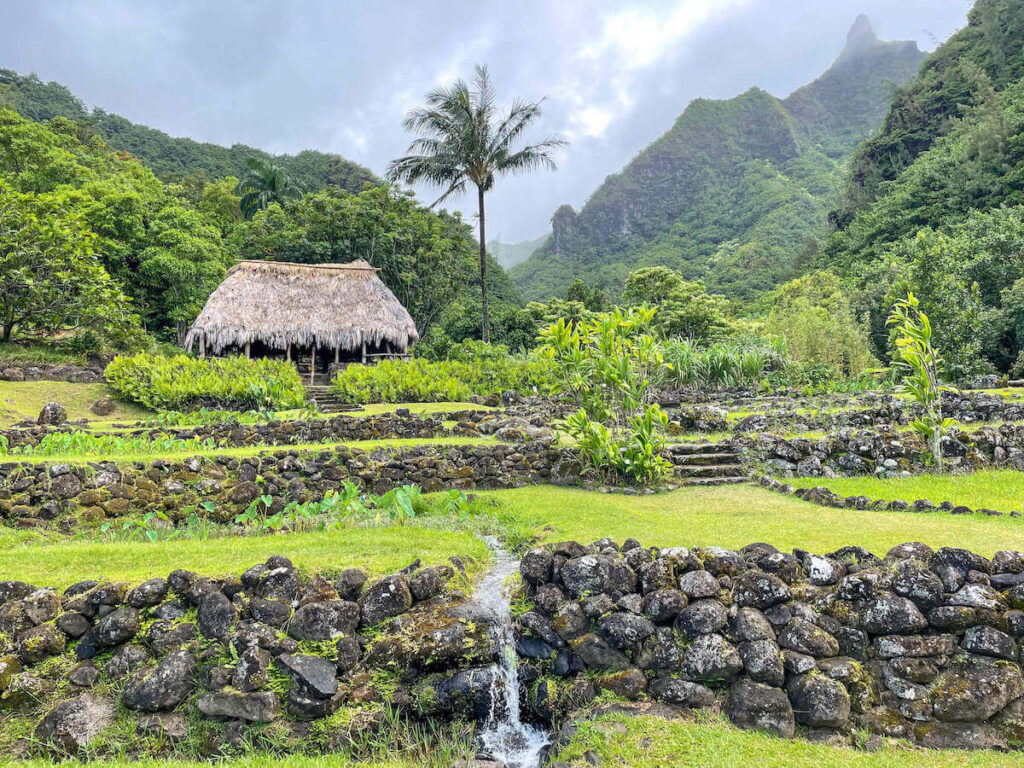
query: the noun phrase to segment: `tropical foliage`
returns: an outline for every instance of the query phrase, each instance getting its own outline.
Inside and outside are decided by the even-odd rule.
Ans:
[[[545,361],[530,357],[517,358],[505,355],[498,357],[480,357],[469,361],[447,360],[432,362],[422,358],[407,360],[386,360],[373,365],[350,365],[338,374],[333,382],[333,390],[346,402],[354,403],[413,402],[454,402],[467,401],[474,396],[485,396],[509,391],[524,395],[545,391],[550,382],[550,370]]]
[[[141,353],[136,355],[117,357],[106,367],[105,380],[121,399],[140,404],[153,410],[186,410],[199,404],[242,410],[286,410],[302,406],[305,397],[302,383],[293,364],[280,360],[261,359],[252,360],[241,357],[196,359],[185,355],[166,356]]]

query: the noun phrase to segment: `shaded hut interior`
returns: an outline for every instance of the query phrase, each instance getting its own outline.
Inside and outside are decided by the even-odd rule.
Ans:
[[[186,336],[184,346],[204,356],[244,355],[253,358],[283,358],[295,362],[300,372],[314,381],[317,375],[327,374],[333,367],[355,362],[366,363],[385,358],[405,356],[418,335],[411,315],[378,276],[375,268],[362,259],[346,264],[308,264],[246,260],[235,265],[209,299]]]

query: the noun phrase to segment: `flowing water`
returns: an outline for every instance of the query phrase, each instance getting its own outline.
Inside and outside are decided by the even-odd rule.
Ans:
[[[517,572],[518,564],[501,546],[495,538],[488,536],[486,540],[494,555],[494,566],[482,579],[474,594],[474,602],[493,617],[492,628],[500,657],[493,669],[490,712],[481,733],[484,751],[510,768],[538,768],[543,751],[549,743],[547,734],[539,728],[522,722],[520,718],[519,681],[513,624],[510,605],[510,577]]]

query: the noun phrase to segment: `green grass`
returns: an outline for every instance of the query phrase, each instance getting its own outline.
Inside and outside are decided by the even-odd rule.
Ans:
[[[922,541],[932,546],[962,546],[988,556],[1000,549],[1024,549],[1024,521],[1009,517],[959,516],[888,511],[862,511],[826,508],[750,485],[709,488],[686,488],[670,493],[637,497],[546,486],[487,492],[482,495],[501,501],[506,515],[512,516],[520,535],[538,534],[546,542],[573,538],[587,543],[609,535],[619,541],[632,536],[646,545],[721,546],[735,548],[754,542],[766,542],[785,550],[797,547],[825,553],[850,544],[861,545],[881,556],[894,545],[908,541]]]
[[[152,412],[135,405],[117,401],[114,392],[105,384],[80,384],[65,382],[43,381],[9,382],[0,381],[0,428],[25,419],[36,419],[44,405],[50,401],[58,402],[66,408],[69,420],[85,418],[93,422],[107,423],[133,421],[152,417]],[[115,398],[116,407],[113,413],[102,418],[91,412],[90,407],[94,402],[104,396]]]
[[[217,538],[202,540],[179,539],[157,542],[109,542],[98,540],[77,540],[43,544],[24,541],[24,536],[0,530],[0,580],[12,579],[61,588],[86,578],[122,580],[136,583],[181,568],[212,576],[237,574],[275,554],[286,555],[298,567],[308,572],[340,570],[349,567],[361,567],[375,574],[387,574],[404,567],[419,556],[425,563],[445,561],[451,555],[485,558],[488,550],[483,542],[469,533],[411,526],[377,528],[356,528],[330,532]]]
[[[629,766],[633,768],[732,768],[739,765],[756,765],[760,768],[905,768],[927,766],[938,768],[968,767],[979,768],[1020,766],[1020,753],[1001,754],[992,752],[924,751],[893,747],[870,753],[850,748],[819,745],[798,739],[785,740],[763,733],[740,730],[728,724],[721,715],[702,714],[693,720],[685,719],[667,720],[653,716],[633,717],[618,715],[583,724],[568,744],[555,755],[553,760],[566,762],[575,767],[594,765],[583,756],[589,749],[598,755],[602,766]]]
[[[229,765],[233,768],[422,768],[425,764],[421,758],[412,757],[383,761],[373,761],[351,760],[342,755],[332,754],[312,756],[299,755],[280,758],[263,755],[252,755],[216,761],[169,760],[146,758],[128,758],[111,760],[101,759],[84,762],[69,760],[56,763],[52,761],[35,759],[16,763],[21,768],[53,768],[58,765],[62,768],[210,768],[214,765]]]
[[[958,505],[966,505],[974,509],[984,507],[1005,512],[1024,508],[1024,472],[1013,470],[987,470],[965,475],[947,475],[925,474],[902,478],[883,479],[870,476],[845,477],[832,479],[814,478],[796,478],[788,481],[796,487],[824,486],[841,496],[865,495],[874,499],[901,499],[912,502],[918,499],[927,499],[937,504],[947,500]]]
[[[6,460],[28,463],[55,462],[77,464],[111,460],[124,463],[137,462],[151,462],[157,459],[178,459],[191,456],[206,457],[222,456],[243,457],[288,450],[329,451],[339,446],[373,450],[379,448],[401,448],[431,445],[482,445],[493,444],[495,440],[489,437],[453,437],[388,439],[365,441],[348,441],[328,443],[307,443],[292,445],[270,445],[264,444],[236,447],[225,447],[206,450],[164,451],[149,453],[115,454],[96,454],[10,455]]]

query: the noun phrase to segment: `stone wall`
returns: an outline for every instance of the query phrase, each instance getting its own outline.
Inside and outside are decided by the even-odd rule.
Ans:
[[[43,380],[60,381],[75,383],[97,383],[103,381],[103,373],[105,366],[101,364],[82,366],[66,364],[60,365],[16,365],[6,366],[0,369],[0,380],[14,382]]]
[[[358,569],[337,570],[332,577],[303,578],[288,559],[277,555],[235,577],[210,579],[182,569],[140,584],[87,580],[60,591],[14,581],[0,582],[0,709],[4,728],[20,728],[36,737],[8,745],[16,758],[49,752],[74,754],[98,741],[100,755],[115,748],[119,757],[173,753],[179,742],[201,743],[211,755],[230,754],[247,738],[255,749],[325,752],[352,746],[386,727],[386,706],[415,718],[479,720],[490,708],[490,683],[495,650],[488,616],[475,609],[458,589],[467,565],[459,559],[425,568],[417,561],[403,571],[372,582]],[[101,738],[108,729],[137,736],[104,743]],[[331,717],[329,727],[313,728],[309,723]],[[251,730],[250,725],[270,723],[277,728]]]
[[[1024,623],[1024,554],[1000,551],[991,559],[954,547],[934,551],[921,543],[902,544],[880,557],[852,545],[824,555],[798,550],[786,554],[766,544],[752,544],[737,552],[713,547],[648,549],[631,539],[620,544],[607,539],[586,547],[572,541],[534,549],[525,555],[520,567],[532,607],[518,618],[518,652],[523,658],[529,710],[546,719],[562,720],[604,690],[632,700],[645,696],[678,708],[720,707],[740,727],[765,729],[787,738],[800,735],[836,743],[852,743],[856,728],[880,737],[910,739],[925,747],[1000,748],[1020,744],[1024,731],[1024,688],[1019,645]]]
[[[841,475],[875,474],[885,476],[920,472],[927,468],[929,453],[922,440],[913,432],[892,430],[840,430],[820,439],[788,438],[777,435],[760,433],[740,435],[733,441],[747,463],[760,466],[770,473],[785,476],[812,476],[833,477]],[[969,470],[987,467],[1003,467],[1024,468],[1024,424],[1004,424],[998,427],[983,427],[972,432],[963,432],[943,438],[942,447],[945,463],[952,470]]]
[[[0,463],[0,521],[26,526],[61,519],[69,525],[74,518],[94,520],[156,510],[164,511],[174,518],[187,516],[189,507],[207,501],[214,502],[213,518],[228,522],[260,495],[272,496],[271,513],[276,512],[288,502],[318,499],[348,479],[376,493],[407,483],[419,484],[427,492],[449,488],[474,489],[503,488],[543,482],[578,484],[582,468],[573,456],[544,439],[518,445],[431,445],[400,449],[365,450],[342,446],[316,451],[280,450],[249,457],[186,458],[125,465],[111,461],[77,465],[58,463]]]

